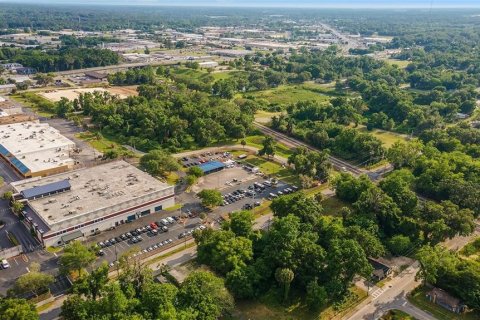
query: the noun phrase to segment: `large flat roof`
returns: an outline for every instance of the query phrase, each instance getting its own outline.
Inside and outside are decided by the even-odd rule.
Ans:
[[[43,178],[34,178],[12,183],[16,191],[21,193],[26,190],[38,190],[38,187],[51,185],[65,181],[69,182],[70,190],[52,195],[48,197],[29,200],[29,205],[48,225],[54,231],[53,225],[97,211],[102,211],[103,215],[110,213],[109,208],[159,192],[170,188],[173,194],[173,187],[158,180],[124,161],[120,160],[96,166],[63,173]]]
[[[75,143],[64,136],[57,130],[51,127],[46,123],[41,123],[33,121],[0,125],[0,143],[3,149],[7,150],[10,158],[16,158],[26,167],[32,172],[37,172],[67,165],[73,164],[74,160],[70,158],[69,151],[75,147]]]

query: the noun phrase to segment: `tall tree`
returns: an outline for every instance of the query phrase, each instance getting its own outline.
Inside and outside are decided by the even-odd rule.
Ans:
[[[275,272],[275,278],[279,284],[283,287],[283,299],[284,303],[287,300],[290,288],[290,285],[294,278],[294,274],[292,270],[287,268],[278,268]]]
[[[73,241],[65,246],[64,252],[61,256],[59,262],[61,271],[67,274],[73,271],[77,271],[79,277],[82,275],[82,270],[90,265],[95,259],[95,253],[91,250],[78,241]]]

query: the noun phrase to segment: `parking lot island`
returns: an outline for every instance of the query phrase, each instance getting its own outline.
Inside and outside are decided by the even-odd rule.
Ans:
[[[115,161],[108,163],[55,175],[44,178],[34,178],[12,183],[15,192],[14,196],[16,200],[24,203],[25,207],[22,213],[25,225],[32,230],[44,246],[57,246],[107,230],[174,205],[174,187],[161,182],[149,175],[124,161]]]

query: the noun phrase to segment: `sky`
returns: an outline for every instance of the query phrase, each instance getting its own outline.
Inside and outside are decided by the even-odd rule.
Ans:
[[[431,8],[458,7],[480,7],[480,0],[389,0],[324,0],[172,0],[75,0],[0,0],[0,2],[17,3],[37,3],[73,4],[110,5],[131,5],[186,6],[213,6],[242,7],[315,7],[363,8],[375,8],[416,7]]]

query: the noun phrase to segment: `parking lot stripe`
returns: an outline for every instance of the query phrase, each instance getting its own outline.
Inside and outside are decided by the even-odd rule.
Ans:
[[[18,266],[19,264],[16,259],[17,258],[13,258],[13,259]]]
[[[30,271],[28,267],[26,267],[27,273],[31,272]]]

